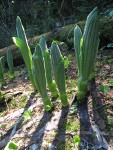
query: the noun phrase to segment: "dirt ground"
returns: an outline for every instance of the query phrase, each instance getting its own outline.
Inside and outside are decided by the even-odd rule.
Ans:
[[[2,88],[4,99],[0,103],[0,149],[3,150],[10,138],[14,142],[18,145],[18,150],[39,150],[37,149],[46,150],[76,150],[78,149],[83,150],[87,149],[91,150],[95,150],[99,147],[99,143],[96,142],[94,133],[92,133],[92,130],[88,123],[92,124],[96,124],[105,140],[111,149],[113,149],[113,49],[107,49],[99,51],[98,56],[96,62],[95,73],[96,85],[95,90],[92,95],[89,93],[87,101],[87,112],[88,116],[87,120],[81,118],[85,118],[85,115],[81,116],[76,99],[71,107],[62,108],[60,99],[58,97],[57,99],[51,98],[51,99],[54,104],[54,108],[49,112],[45,112],[43,108],[43,104],[39,92],[34,92],[28,77],[27,71],[24,65],[19,66],[15,68],[15,78],[11,80],[8,76],[7,69],[5,74],[6,84]],[[65,58],[71,53],[71,60],[69,65],[66,71],[66,81],[67,93],[69,102],[72,101],[77,92],[77,68],[74,51],[72,50],[68,50],[62,52]],[[49,97],[51,97],[49,90],[48,92]],[[81,105],[81,110],[83,107]]]

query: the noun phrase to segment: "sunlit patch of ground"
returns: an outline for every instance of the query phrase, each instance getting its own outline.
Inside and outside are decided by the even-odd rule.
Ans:
[[[61,102],[59,98],[52,100],[54,104],[54,109],[50,112],[45,112],[43,108],[43,104],[39,92],[34,92],[30,82],[28,79],[28,75],[26,70],[23,65],[15,68],[15,78],[12,80],[8,77],[6,72],[5,79],[6,77],[6,85],[3,86],[2,91],[4,96],[4,100],[0,101],[0,142],[6,139],[5,143],[9,137],[11,133],[15,123],[20,119],[20,121],[16,129],[16,133],[12,136],[12,140],[16,142],[19,146],[19,149],[26,149],[37,147],[37,150],[41,147],[45,149],[51,148],[59,150],[69,150],[78,149],[73,139],[74,135],[80,136],[80,132],[81,128],[80,122],[77,110],[77,106],[75,102],[70,109],[65,110],[61,108]],[[94,104],[95,108],[95,121],[99,127],[108,143],[113,147],[113,86],[111,81],[109,80],[113,79],[113,50],[105,50],[99,52],[95,69],[96,73],[96,82],[98,93],[101,98],[101,102],[98,101]],[[67,51],[62,53],[67,57],[70,53],[72,56],[70,63],[66,71],[66,84],[67,88],[68,100],[71,101],[76,93],[77,91],[77,66],[75,60],[75,55],[73,50],[69,52]],[[92,142],[87,137],[89,136],[89,132],[82,133],[83,137],[87,139],[87,142]],[[99,85],[102,85],[104,89],[104,93]],[[91,109],[91,105],[89,102],[89,109]],[[49,98],[51,95],[48,90]]]

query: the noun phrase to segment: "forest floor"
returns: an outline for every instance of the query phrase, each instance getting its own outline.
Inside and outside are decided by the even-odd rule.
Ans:
[[[43,104],[40,96],[38,92],[34,92],[28,77],[27,71],[24,65],[20,65],[22,66],[15,67],[15,78],[11,80],[8,76],[7,73],[5,74],[6,84],[2,87],[2,91],[4,96],[4,100],[0,101],[0,150],[4,149],[8,141],[11,140],[15,142],[18,146],[18,150],[40,150],[75,150],[79,149],[83,150],[87,149],[92,150],[96,150],[98,146],[95,140],[95,135],[87,125],[87,122],[85,125],[82,121],[78,108],[76,100],[73,103],[71,107],[62,108],[60,98],[54,99],[55,98],[50,99],[54,102],[54,108],[49,112],[44,112]],[[102,135],[108,143],[111,150],[113,149],[113,49],[107,49],[105,50],[99,51],[96,63],[95,71],[96,73],[96,86],[95,99],[92,99],[89,93],[87,104],[89,122],[95,121],[95,123],[98,127]],[[63,51],[63,55],[65,55],[65,58],[71,55],[71,61],[66,63],[70,63],[66,71],[66,81],[68,100],[71,102],[76,94],[77,92],[77,67],[75,61],[75,56],[73,50],[69,50],[67,51]],[[48,90],[48,95],[51,97],[51,95]]]

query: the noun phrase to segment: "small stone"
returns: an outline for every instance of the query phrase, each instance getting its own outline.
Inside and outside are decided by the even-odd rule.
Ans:
[[[48,150],[56,150],[56,146],[50,143],[49,142]]]
[[[30,148],[30,150],[38,150],[38,146],[39,148],[38,144],[33,144]]]

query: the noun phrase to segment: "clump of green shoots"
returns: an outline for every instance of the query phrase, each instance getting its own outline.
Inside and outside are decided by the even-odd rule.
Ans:
[[[13,58],[12,53],[10,49],[7,49],[7,62],[9,69],[9,76],[10,78],[14,78],[15,74],[14,76],[14,69]]]
[[[29,77],[31,81],[34,88],[35,90],[35,85],[32,73],[32,56],[30,48],[28,44],[28,42],[26,36],[25,31],[20,18],[18,17],[17,16],[16,23],[16,28],[18,37],[13,37],[13,40],[14,42],[19,48],[23,57],[25,64],[28,70]]]
[[[43,101],[45,110],[48,111],[52,108],[53,104],[52,103],[48,97],[46,87],[46,80],[45,73],[44,62],[42,54],[41,47],[40,48],[39,44],[37,44],[35,50],[35,51],[32,58],[33,59],[33,63],[32,67],[34,68],[32,68],[34,80],[36,85],[37,90],[38,89]]]
[[[48,85],[48,87],[53,97],[57,97],[58,93],[56,89],[56,84],[54,80],[52,80],[52,76],[51,63],[51,59],[50,54],[47,47],[46,41],[44,36],[43,35],[39,41],[39,44],[41,48],[44,60],[44,64],[45,68],[46,77]]]
[[[89,80],[92,74],[94,74],[94,67],[95,59],[97,54],[99,43],[98,23],[98,13],[97,8],[94,8],[92,12],[88,15],[85,26],[83,36],[81,30],[79,27],[80,26],[76,26],[74,30],[74,48],[76,52],[76,58],[77,60],[79,73],[78,74],[79,79],[78,80],[78,88],[77,99],[80,100],[84,99],[86,95],[88,86]]]
[[[51,55],[52,66],[53,70],[56,83],[60,94],[60,98],[62,103],[63,108],[64,107],[68,105],[67,95],[66,93],[65,78],[65,73],[64,60],[61,54],[60,50],[58,46],[55,42],[53,42],[50,49]]]

